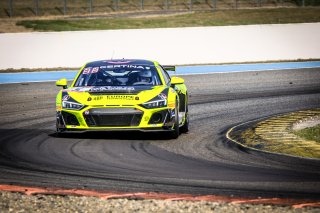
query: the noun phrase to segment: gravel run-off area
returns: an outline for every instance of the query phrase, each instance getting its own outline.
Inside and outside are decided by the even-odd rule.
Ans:
[[[102,199],[94,197],[74,196],[48,195],[26,195],[19,193],[5,192],[1,191],[0,194],[0,212],[98,212],[177,212],[190,212],[194,213],[199,212],[257,212],[261,213],[266,212],[271,212],[275,213],[280,212],[319,212],[319,208],[312,207],[298,208],[287,206],[261,205],[224,203],[203,201],[186,201],[180,200],[176,201],[166,200],[148,200],[114,199]]]

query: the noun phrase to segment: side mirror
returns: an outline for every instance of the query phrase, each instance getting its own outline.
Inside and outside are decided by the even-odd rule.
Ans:
[[[172,77],[171,79],[171,83],[170,81],[171,85],[182,84],[184,83],[184,79],[179,77]]]
[[[67,80],[68,79],[64,78],[62,79],[61,79],[57,81],[56,82],[56,86],[62,86],[64,90],[65,89],[67,88]]]

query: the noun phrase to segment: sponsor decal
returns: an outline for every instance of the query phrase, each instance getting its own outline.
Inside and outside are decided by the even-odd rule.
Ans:
[[[97,73],[99,71],[99,67],[94,67],[91,72],[92,73]]]
[[[164,100],[167,99],[167,95],[163,93],[161,93],[157,96],[160,98]]]
[[[94,102],[95,101],[98,101],[103,99],[103,96],[95,96],[97,97],[93,97]]]
[[[91,101],[91,100],[95,101],[99,101],[103,99],[110,100],[139,100],[139,97],[136,97],[132,95],[108,95],[104,96],[96,96],[90,97],[86,100]]]
[[[84,67],[82,74],[89,74],[91,70],[91,67],[86,67],[85,69]]]
[[[95,87],[90,89],[89,91],[92,92],[97,92],[112,91],[134,91],[135,89],[134,87],[130,87],[118,86],[107,86],[103,87]]]
[[[74,88],[71,88],[66,91],[75,92],[86,92],[91,91],[89,90],[93,87],[78,87]]]
[[[64,101],[66,101],[70,99],[70,96],[68,95],[64,95],[62,99]]]
[[[97,73],[99,71],[99,67],[92,67],[94,68],[90,67],[86,67],[85,69],[84,67],[82,74],[86,75],[89,74]]]
[[[91,87],[83,87],[71,88],[65,91],[72,92],[100,92],[117,91],[124,91],[128,92],[136,90],[135,89],[134,87],[122,86],[107,86],[95,87],[89,86]]]
[[[114,65],[107,65],[107,69],[123,68],[131,68],[136,69],[149,70],[151,69],[150,66],[136,65],[131,65],[121,64],[118,64]]]
[[[111,99],[114,100],[134,100],[134,96],[128,95],[107,95],[109,96],[105,96],[105,98],[111,100]]]
[[[139,97],[135,97],[135,100],[139,100]]]

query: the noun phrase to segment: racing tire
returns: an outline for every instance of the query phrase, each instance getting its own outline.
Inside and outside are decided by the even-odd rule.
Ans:
[[[63,134],[64,130],[59,128],[57,128],[55,132],[55,136],[57,137],[61,137],[65,134],[64,133]]]
[[[187,133],[189,130],[189,119],[188,110],[186,110],[185,119],[185,123],[184,123],[182,127],[181,125],[180,132],[183,133]]]
[[[56,123],[56,128],[55,135],[56,137],[60,137],[64,135],[62,134],[66,134],[64,133],[65,129],[63,128],[58,128],[58,123]]]
[[[178,138],[180,133],[179,128],[180,130],[179,125],[179,116],[178,111],[179,107],[178,106],[178,102],[176,102],[175,115],[175,120],[174,124],[172,132],[171,130],[171,135],[170,135],[172,139],[176,139]]]

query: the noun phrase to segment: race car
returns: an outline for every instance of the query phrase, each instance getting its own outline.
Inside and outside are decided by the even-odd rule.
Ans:
[[[183,78],[170,76],[167,71],[175,71],[175,66],[161,66],[157,61],[141,60],[105,60],[90,62],[84,65],[80,70],[76,76],[70,87],[67,87],[67,79],[60,79],[55,84],[64,88],[58,94],[56,98],[56,130],[58,134],[73,131],[103,131],[126,130],[155,131],[167,131],[171,138],[177,138],[181,132],[188,132],[189,121],[188,108],[188,95],[186,86]]]

